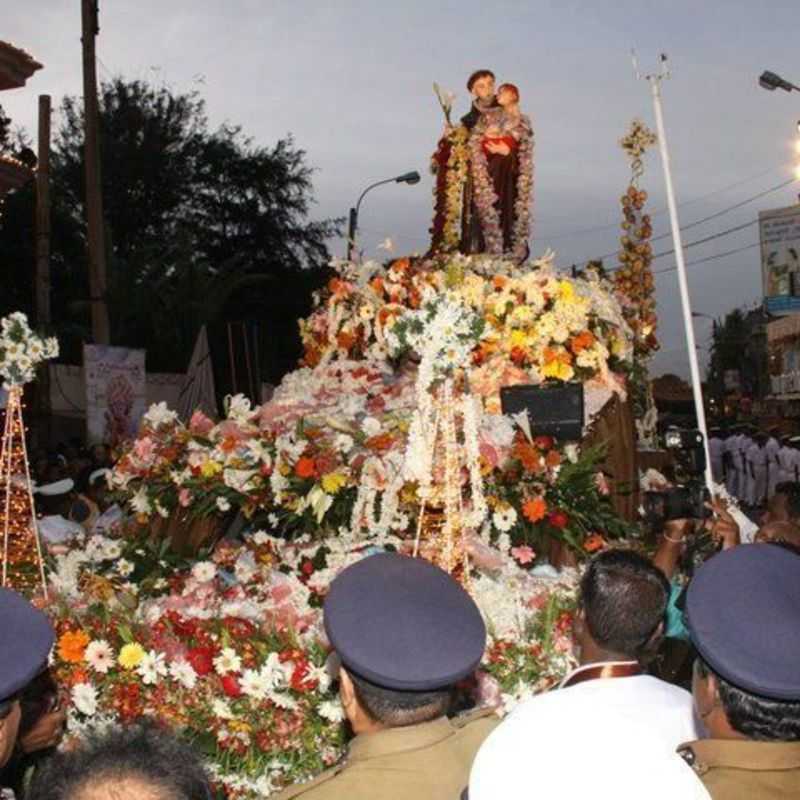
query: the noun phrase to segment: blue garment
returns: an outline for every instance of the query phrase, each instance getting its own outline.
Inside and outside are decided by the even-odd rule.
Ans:
[[[689,634],[684,619],[684,613],[675,605],[684,588],[678,581],[673,579],[671,583],[671,589],[667,607],[666,616],[667,621],[665,635],[669,637],[681,639],[685,641],[689,641]]]

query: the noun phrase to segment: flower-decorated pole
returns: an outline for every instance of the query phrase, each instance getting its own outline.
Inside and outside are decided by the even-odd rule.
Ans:
[[[0,375],[8,392],[6,416],[0,453],[0,478],[4,493],[1,501],[3,540],[2,586],[6,586],[10,581],[9,566],[19,566],[29,560],[34,549],[43,596],[47,599],[47,583],[34,503],[22,410],[23,385],[34,379],[36,367],[43,362],[58,355],[58,344],[56,338],[42,339],[30,329],[25,313],[16,312],[0,320]]]

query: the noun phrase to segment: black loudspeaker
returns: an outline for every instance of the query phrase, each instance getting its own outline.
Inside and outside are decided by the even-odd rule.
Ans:
[[[532,435],[548,435],[560,440],[573,441],[580,441],[582,437],[584,414],[584,391],[582,383],[566,383],[561,385],[549,386],[521,385],[501,388],[500,393],[503,414],[512,415],[523,411],[527,412]]]

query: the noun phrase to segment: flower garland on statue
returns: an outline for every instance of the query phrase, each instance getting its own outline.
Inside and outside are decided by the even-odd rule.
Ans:
[[[447,164],[446,183],[446,205],[444,214],[442,239],[444,252],[450,252],[458,250],[461,239],[461,222],[463,210],[464,187],[467,179],[469,153],[467,143],[470,134],[464,126],[458,126],[449,137],[450,145],[450,152]]]
[[[474,199],[481,225],[482,232],[487,253],[494,255],[505,254],[504,239],[497,207],[499,201],[489,174],[487,158],[482,145],[482,137],[474,132],[469,141],[469,146],[474,188]],[[514,208],[514,223],[509,253],[516,259],[522,261],[528,254],[528,241],[530,233],[530,212],[533,183],[533,133],[529,132],[518,141],[517,155],[518,161],[518,172],[516,186],[516,198]]]

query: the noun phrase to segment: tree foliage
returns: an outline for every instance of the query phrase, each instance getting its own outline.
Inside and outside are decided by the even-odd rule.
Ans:
[[[297,342],[278,362],[263,365],[273,380],[290,366],[298,347],[295,317],[308,313],[311,290],[323,281],[329,256],[325,241],[338,232],[338,220],[312,221],[312,170],[290,136],[268,147],[257,145],[233,124],[210,130],[203,100],[196,91],[179,93],[141,81],[118,78],[102,85],[100,96],[100,147],[108,268],[108,298],[113,344],[148,348],[148,370],[185,370],[199,326],[229,320],[260,319],[265,335]],[[71,360],[79,360],[80,342],[90,340],[88,277],[87,273],[83,102],[79,97],[63,99],[51,158],[53,322]],[[32,212],[33,192],[26,191],[13,198],[11,215],[0,231],[0,254],[11,282],[0,293],[1,310],[31,306],[20,293],[32,299],[33,241],[29,225],[17,227]]]

